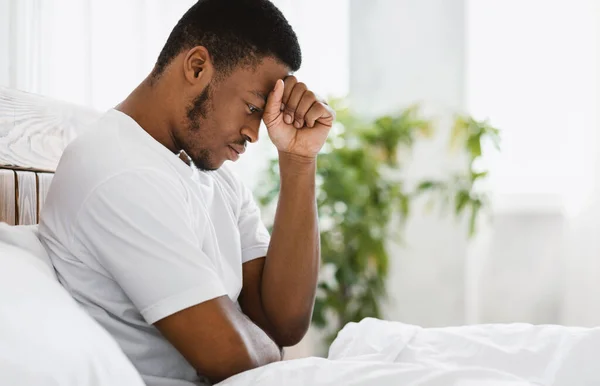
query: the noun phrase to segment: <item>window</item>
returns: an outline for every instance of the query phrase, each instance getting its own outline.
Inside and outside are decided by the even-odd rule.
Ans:
[[[489,159],[491,170],[491,187],[497,200],[513,206],[559,205],[575,210],[591,189],[592,180],[589,176],[595,172],[595,164],[598,121],[598,37],[597,33],[598,9],[595,0],[467,0],[467,77],[468,111],[479,118],[487,117],[502,130],[502,153]]]

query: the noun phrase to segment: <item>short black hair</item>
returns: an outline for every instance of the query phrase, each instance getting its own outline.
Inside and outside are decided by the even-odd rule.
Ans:
[[[170,62],[183,51],[198,46],[204,46],[208,50],[216,70],[221,73],[227,73],[240,65],[256,64],[265,57],[272,56],[294,71],[299,70],[301,63],[301,50],[295,33],[279,9],[268,0],[199,0],[184,14],[172,31],[156,62],[152,75],[155,79],[159,77]]]

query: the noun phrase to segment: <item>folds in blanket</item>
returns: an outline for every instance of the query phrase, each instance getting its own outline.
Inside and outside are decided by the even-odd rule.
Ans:
[[[309,358],[276,363],[238,375],[224,382],[222,386],[298,386],[302,385],[321,386],[365,386],[369,385],[388,386],[591,386],[600,385],[600,367],[595,363],[600,356],[600,329],[571,328],[556,326],[535,326],[526,324],[486,325],[427,329],[396,322],[366,319],[361,322],[348,324],[339,334],[329,350],[329,359]]]
[[[328,358],[338,360],[359,360],[389,362],[396,362],[400,354],[415,336],[423,328],[416,326],[403,324],[396,322],[385,321],[372,318],[367,318],[358,323],[349,323],[339,332],[337,337],[330,347]]]
[[[537,384],[559,386],[600,385],[600,368],[595,362],[600,356],[600,328],[591,329],[550,325],[538,326],[527,324],[503,324],[437,328],[428,329],[396,322],[366,319],[358,323],[348,324],[340,333],[330,348],[329,359],[340,360],[374,360],[389,363],[424,365],[431,368],[442,367],[458,369],[486,369],[513,376]]]

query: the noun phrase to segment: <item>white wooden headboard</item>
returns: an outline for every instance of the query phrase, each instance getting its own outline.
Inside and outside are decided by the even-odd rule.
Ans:
[[[6,222],[12,225],[19,224],[34,224],[38,222],[39,213],[56,167],[66,145],[82,132],[100,116],[99,112],[84,107],[58,101],[46,97],[6,88],[0,86],[0,221]]]

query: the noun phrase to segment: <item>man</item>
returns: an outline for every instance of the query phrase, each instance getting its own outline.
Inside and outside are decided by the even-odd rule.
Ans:
[[[40,232],[63,286],[115,338],[149,385],[195,385],[218,381],[243,371],[281,360],[281,347],[297,344],[308,328],[314,303],[319,260],[319,238],[315,200],[315,161],[332,125],[335,113],[289,73],[299,69],[302,55],[295,34],[279,10],[267,0],[200,0],[184,15],[170,35],[152,73],[116,108],[106,113],[97,124],[67,147],[58,167],[41,216]],[[243,153],[247,142],[257,142],[261,117],[279,154],[281,188],[272,237],[267,234],[249,190],[223,164],[225,160],[235,161]],[[190,158],[191,167],[180,159],[180,154]]]

